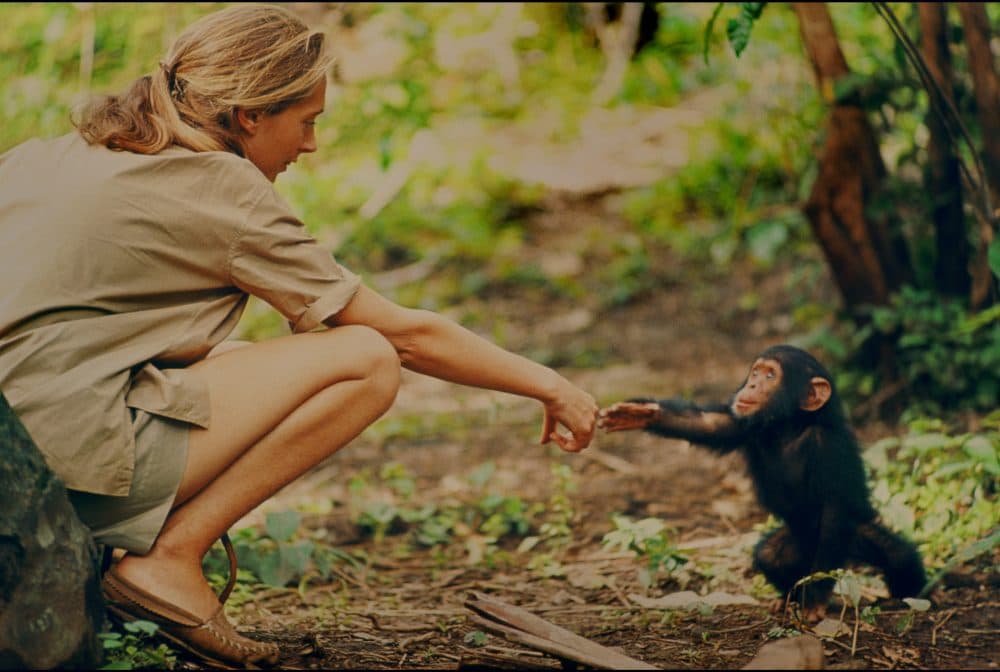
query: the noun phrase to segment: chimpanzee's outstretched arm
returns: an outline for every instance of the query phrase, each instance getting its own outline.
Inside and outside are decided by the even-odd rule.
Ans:
[[[740,423],[727,406],[720,404],[701,406],[682,400],[669,399],[657,400],[646,398],[638,398],[615,404],[601,411],[598,424],[609,432],[627,429],[641,429],[668,438],[678,438],[701,444],[721,452],[727,452],[744,445],[745,433]]]

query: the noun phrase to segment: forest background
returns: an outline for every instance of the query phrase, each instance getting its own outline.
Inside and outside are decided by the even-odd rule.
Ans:
[[[629,346],[623,323],[615,338],[585,337],[641,308],[658,306],[657,324],[684,320],[683,313],[712,303],[719,323],[754,352],[779,339],[806,347],[828,363],[864,437],[874,496],[886,520],[918,541],[932,571],[975,558],[995,573],[1000,469],[1000,243],[996,240],[1000,160],[990,134],[1000,90],[981,83],[976,71],[996,70],[1000,5],[982,4],[988,68],[977,62],[963,3],[921,3],[943,9],[938,25],[911,3],[474,3],[288,3],[330,34],[339,59],[325,114],[318,119],[319,151],[292,166],[276,184],[316,237],[342,262],[395,301],[444,311],[465,325],[554,367],[597,375],[643,358],[671,376],[671,340]],[[179,29],[223,3],[11,3],[0,10],[0,153],[29,138],[69,132],[72,110],[91,94],[115,92],[155,67]],[[351,523],[380,542],[389,531],[412,533],[417,545],[485,543],[477,557],[487,563],[504,541],[559,537],[551,495],[547,514],[530,506],[527,492],[476,502],[472,525],[445,524],[444,510],[403,506],[407,469],[391,461],[351,477]],[[292,585],[324,564],[315,539],[306,554],[281,553],[305,535],[301,516],[323,506],[305,497],[283,499],[242,536],[247,585]],[[468,430],[462,419],[426,407],[387,416],[365,434],[375,444]],[[252,301],[237,335],[255,341],[287,332],[279,314]],[[713,389],[689,376],[659,389],[600,388],[602,404],[636,392],[694,395]],[[648,559],[652,551],[620,517],[607,531],[633,535],[633,550]],[[675,569],[667,552],[650,565],[661,582]],[[936,24],[946,61],[922,39]],[[935,89],[920,68],[948,66]],[[809,26],[831,18],[836,34],[806,33]],[[916,59],[893,29],[893,18],[924,59]],[[682,291],[685,299],[665,314],[662,299]],[[860,181],[838,185],[845,173]]]

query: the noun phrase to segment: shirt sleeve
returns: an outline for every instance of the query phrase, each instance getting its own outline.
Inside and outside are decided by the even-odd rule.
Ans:
[[[344,308],[354,296],[360,285],[360,277],[337,263],[330,251],[325,249],[309,234],[304,225],[290,210],[271,185],[268,185],[233,242],[229,258],[230,277],[237,287],[268,302],[286,318],[295,332],[311,331]]]

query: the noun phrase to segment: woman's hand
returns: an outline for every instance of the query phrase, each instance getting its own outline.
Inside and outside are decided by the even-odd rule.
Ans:
[[[543,425],[540,443],[545,444],[552,440],[563,450],[569,452],[578,452],[587,447],[592,439],[595,430],[598,408],[592,396],[566,381],[557,397],[545,403]],[[569,431],[569,435],[559,432],[557,427],[561,424]]]

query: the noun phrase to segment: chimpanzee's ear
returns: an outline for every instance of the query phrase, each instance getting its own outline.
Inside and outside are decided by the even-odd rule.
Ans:
[[[813,377],[809,384],[809,389],[805,399],[801,405],[801,410],[812,411],[816,411],[823,407],[830,397],[832,393],[832,388],[830,382],[826,379],[822,377]]]

